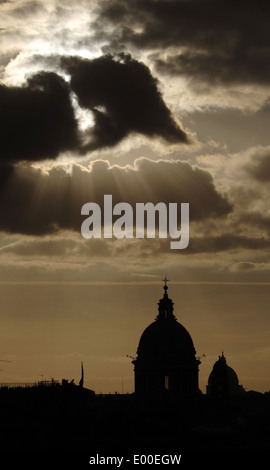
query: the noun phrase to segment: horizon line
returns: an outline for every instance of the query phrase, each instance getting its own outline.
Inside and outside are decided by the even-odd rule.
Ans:
[[[75,285],[104,286],[117,285],[121,286],[125,285],[129,286],[144,285],[160,285],[163,281],[151,281],[0,281],[0,285]],[[270,281],[169,281],[171,285],[266,285],[264,286],[270,285]]]

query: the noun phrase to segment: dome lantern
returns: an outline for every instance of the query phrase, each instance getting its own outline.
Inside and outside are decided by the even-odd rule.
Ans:
[[[157,317],[156,316],[156,320],[168,320],[172,319],[176,320],[176,319],[173,313],[173,307],[174,303],[172,301],[168,296],[167,292],[168,288],[167,284],[168,280],[165,275],[165,279],[163,280],[164,284],[164,293],[163,298],[159,300],[158,305],[158,309],[159,313]]]

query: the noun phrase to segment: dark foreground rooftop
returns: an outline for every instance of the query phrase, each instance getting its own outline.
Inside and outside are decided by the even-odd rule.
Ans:
[[[10,389],[6,388],[0,389],[0,449],[16,450],[39,449],[73,450],[82,449],[98,452],[129,452],[148,452],[158,450],[157,453],[180,450],[207,449],[211,450],[220,449],[270,449],[270,393],[261,394],[252,391],[224,400],[214,400],[202,394],[191,400],[178,398],[167,393],[158,396],[138,397],[134,394],[124,395],[95,395],[93,391],[71,384],[57,384],[52,387],[42,386]]]

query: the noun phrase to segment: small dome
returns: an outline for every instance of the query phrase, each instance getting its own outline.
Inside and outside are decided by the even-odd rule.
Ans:
[[[223,354],[219,358],[215,363],[211,372],[209,376],[208,382],[208,386],[209,392],[213,391],[213,388],[218,388],[219,392],[222,386],[227,388],[227,393],[233,394],[245,391],[239,383],[238,377],[236,373],[231,367],[227,365],[225,356]]]
[[[236,389],[239,385],[239,382],[238,377],[236,373],[231,367],[227,365],[227,371],[229,383],[229,386],[232,391]]]

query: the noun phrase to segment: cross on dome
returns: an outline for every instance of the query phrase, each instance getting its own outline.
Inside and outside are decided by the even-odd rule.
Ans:
[[[164,287],[163,287],[165,292],[165,294],[168,289],[167,282],[169,282],[169,281],[166,276],[165,277],[162,281],[164,282]]]
[[[169,281],[165,275],[165,277],[162,281],[166,284],[164,285],[167,286],[167,282],[169,282]]]

